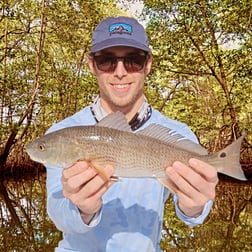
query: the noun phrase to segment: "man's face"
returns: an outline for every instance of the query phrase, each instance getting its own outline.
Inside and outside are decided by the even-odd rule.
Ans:
[[[109,112],[121,111],[127,113],[135,108],[138,109],[142,104],[144,97],[144,82],[146,75],[150,72],[152,60],[152,58],[146,55],[146,53],[138,49],[129,47],[112,47],[96,53],[95,52],[94,57],[89,57],[89,65],[92,73],[96,75],[100,91],[101,105]]]

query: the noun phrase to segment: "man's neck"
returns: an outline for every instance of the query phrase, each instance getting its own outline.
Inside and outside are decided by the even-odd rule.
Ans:
[[[150,117],[152,113],[152,109],[150,105],[148,103],[145,97],[143,97],[143,102],[139,105],[141,106],[136,106],[135,109],[130,110],[129,112],[118,109],[116,110],[109,109],[105,109],[102,104],[102,101],[98,96],[91,107],[91,109],[92,113],[97,122],[98,122],[108,114],[113,112],[120,111],[125,114],[126,117],[133,131],[136,130],[142,126]]]
[[[134,104],[123,107],[118,107],[107,104],[103,99],[100,99],[100,105],[102,108],[106,113],[107,114],[119,111],[122,112],[125,116],[128,122],[129,122],[134,118],[136,114],[141,108],[146,101],[144,94],[143,96],[138,99]]]

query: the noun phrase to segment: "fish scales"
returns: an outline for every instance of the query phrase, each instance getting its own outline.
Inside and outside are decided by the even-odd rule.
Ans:
[[[106,162],[114,164],[116,169],[116,175],[124,177],[149,177],[155,174],[164,176],[163,165],[165,162],[164,156],[168,154],[164,152],[164,148],[159,148],[157,143],[151,139],[147,139],[147,137],[140,137],[127,132],[118,131],[118,130],[100,127],[91,127],[83,129],[80,135],[84,136],[84,145],[87,152],[85,159],[92,160],[97,160],[101,157],[102,162],[106,163]]]
[[[35,161],[42,163],[47,166],[51,166],[57,168],[65,168],[69,167],[79,160],[88,160],[98,172],[102,173],[104,168],[107,164],[111,164],[115,166],[115,175],[121,177],[149,177],[164,178],[166,177],[164,169],[175,161],[180,161],[187,164],[189,159],[193,157],[207,162],[215,167],[218,172],[228,175],[241,180],[246,180],[239,162],[240,152],[240,148],[244,135],[233,143],[217,153],[208,155],[206,150],[199,145],[185,139],[171,130],[158,125],[151,125],[140,131],[135,134],[132,132],[123,114],[119,112],[108,115],[95,126],[78,126],[66,128],[50,133],[38,139],[27,145],[26,149],[31,158]]]
[[[79,144],[84,145],[80,148],[85,148],[87,155],[83,159],[92,160],[96,160],[102,157],[102,162],[106,163],[111,163],[115,165],[116,170],[115,175],[122,177],[165,177],[164,169],[167,165],[171,165],[176,159],[172,159],[171,153],[174,152],[174,148],[165,143],[146,136],[140,136],[130,133],[108,128],[100,127],[89,127],[76,130],[80,132],[75,132],[74,128],[71,135],[83,136],[79,139],[84,140]],[[176,155],[182,162],[187,162],[189,158],[197,155],[193,155],[184,151],[176,150]]]

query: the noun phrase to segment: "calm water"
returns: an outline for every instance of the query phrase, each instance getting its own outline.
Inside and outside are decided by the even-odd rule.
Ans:
[[[169,199],[166,206],[162,236],[161,247],[165,252],[174,251],[252,251],[252,182],[242,182],[221,180],[217,189],[217,197],[212,212],[204,224],[194,228],[189,228],[177,219],[175,215],[173,205]],[[0,251],[8,252],[13,251],[35,251],[48,252],[53,251],[58,242],[61,238],[61,234],[48,218],[46,211],[45,178],[45,173],[35,178],[3,181],[0,182]]]

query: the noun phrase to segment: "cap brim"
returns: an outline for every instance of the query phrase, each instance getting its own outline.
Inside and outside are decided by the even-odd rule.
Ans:
[[[123,38],[114,38],[112,39],[108,39],[99,43],[96,44],[92,46],[91,51],[93,53],[106,49],[111,47],[120,46],[124,46],[131,47],[143,50],[143,51],[150,52],[150,48],[145,45],[138,42],[137,41]]]

